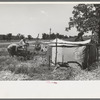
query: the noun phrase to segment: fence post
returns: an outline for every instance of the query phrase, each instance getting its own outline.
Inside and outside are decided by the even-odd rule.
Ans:
[[[64,55],[62,53],[62,65],[64,62]]]
[[[57,63],[57,34],[56,37],[56,51],[55,62],[55,67]]]
[[[50,58],[51,58],[49,54],[49,71],[51,66],[50,65]]]
[[[96,46],[96,50],[97,48],[96,53],[96,60],[99,61],[99,55],[98,46]]]

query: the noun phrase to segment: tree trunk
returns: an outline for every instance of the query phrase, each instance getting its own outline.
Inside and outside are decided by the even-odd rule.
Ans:
[[[99,27],[98,36],[98,43],[100,43],[100,29]]]

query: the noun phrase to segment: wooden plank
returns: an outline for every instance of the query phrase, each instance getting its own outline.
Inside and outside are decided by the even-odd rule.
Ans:
[[[56,39],[56,51],[55,62],[55,67],[57,63],[57,36]]]

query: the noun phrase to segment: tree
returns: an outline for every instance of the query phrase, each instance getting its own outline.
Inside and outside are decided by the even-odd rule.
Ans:
[[[42,36],[43,39],[56,39],[54,38],[65,39],[69,37],[67,35],[65,36],[58,33],[57,34],[53,33],[49,34],[43,33]]]
[[[18,33],[16,37],[18,38],[16,39],[21,39],[26,37],[23,35],[24,34]]]
[[[12,39],[12,33],[8,33],[6,36],[8,42],[9,41]]]
[[[6,35],[3,35],[2,38],[4,40],[6,40]]]
[[[21,35],[19,32],[16,37],[18,38],[16,39],[20,39]]]
[[[51,33],[53,34],[50,34],[50,39],[55,39],[56,37],[55,33]]]
[[[33,39],[34,38],[30,35],[27,36],[29,40]]]
[[[20,37],[20,39],[25,38],[25,36],[21,34]]]
[[[44,39],[49,39],[50,36],[48,34],[44,33],[42,35],[43,40]]]
[[[97,35],[98,37],[98,41],[100,44],[100,4],[79,4],[75,6],[74,5],[74,9],[72,13],[73,13],[73,17],[70,17],[69,25],[70,26],[66,27],[66,31],[69,31],[72,27],[76,27],[77,29],[77,31],[82,32],[80,31],[87,32],[91,31],[93,35]]]

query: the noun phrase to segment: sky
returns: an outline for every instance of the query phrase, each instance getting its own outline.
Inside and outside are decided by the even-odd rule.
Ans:
[[[68,35],[74,36],[72,35],[77,35],[78,33],[75,28],[70,31],[69,32],[65,31],[65,27],[67,27],[68,26],[69,18],[73,16],[72,14],[73,8],[73,7],[78,4],[0,4],[0,34],[4,34],[11,33],[14,35],[18,35],[16,34],[20,33],[26,36],[30,34],[31,36],[32,34],[33,38],[36,38],[39,33],[39,36],[41,39],[42,33],[48,33],[48,35],[51,27],[51,33],[59,33],[64,35]]]

